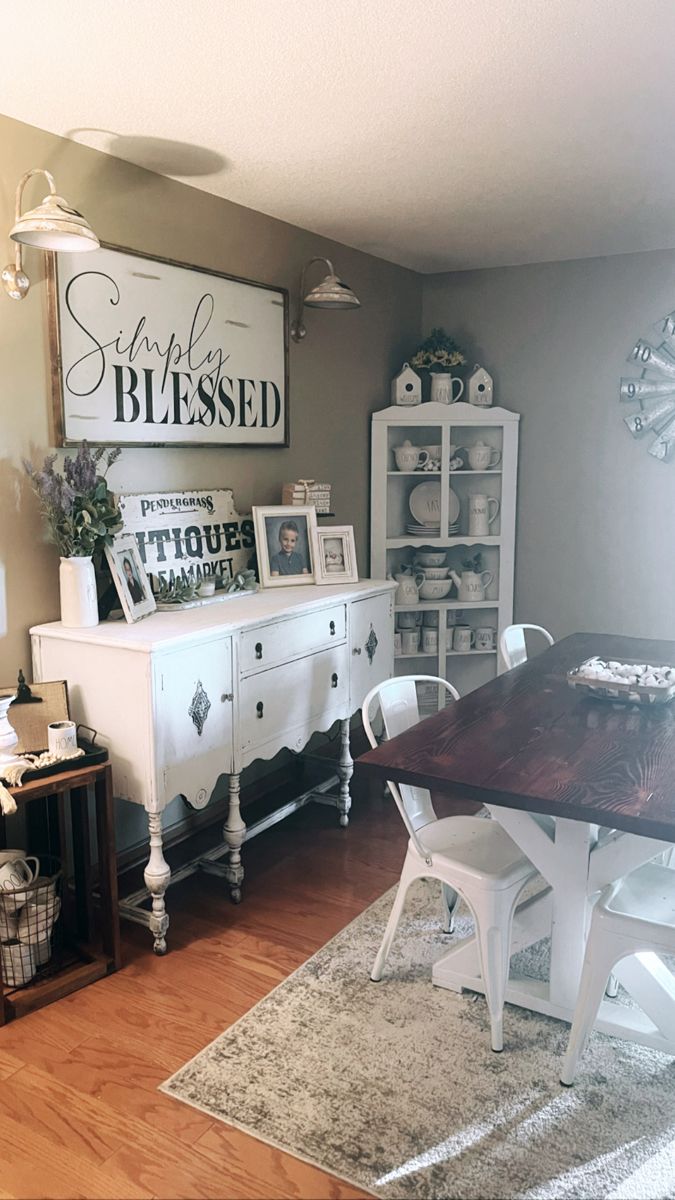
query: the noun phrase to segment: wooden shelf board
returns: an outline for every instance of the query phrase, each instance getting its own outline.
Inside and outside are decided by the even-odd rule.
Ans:
[[[487,609],[499,607],[499,601],[495,600],[488,600],[480,602],[461,602],[457,600],[450,601],[440,601],[436,602],[426,601],[422,601],[415,605],[411,605],[395,606],[395,612],[401,612],[430,611],[442,609]]]
[[[420,547],[429,546],[442,549],[465,545],[499,546],[502,541],[501,535],[467,536],[460,535],[458,536],[427,538],[401,535],[397,537],[386,539],[386,549],[398,549],[408,547]]]

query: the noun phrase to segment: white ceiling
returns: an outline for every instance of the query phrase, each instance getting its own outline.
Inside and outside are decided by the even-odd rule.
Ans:
[[[0,83],[0,112],[125,157],[219,195],[423,272],[610,254],[675,246],[675,4],[668,0],[116,0],[33,0],[4,8],[3,25],[6,64]],[[208,149],[226,161],[215,173],[197,176],[178,145],[162,163],[156,138]]]

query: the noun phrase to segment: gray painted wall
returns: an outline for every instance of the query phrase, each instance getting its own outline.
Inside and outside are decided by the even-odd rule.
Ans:
[[[664,251],[622,256],[427,276],[423,295],[423,329],[442,323],[466,351],[469,366],[478,361],[494,375],[496,402],[521,413],[515,617],[546,625],[557,638],[574,631],[604,631],[675,639],[675,464],[658,463],[647,454],[647,441],[634,441],[621,420],[627,410],[618,400],[619,377],[636,373],[625,360],[637,336],[648,332],[650,324],[675,308],[675,251]]]

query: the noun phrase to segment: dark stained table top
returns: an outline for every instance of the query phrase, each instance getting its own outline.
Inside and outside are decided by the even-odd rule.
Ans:
[[[637,834],[675,841],[675,702],[654,706],[616,704],[584,696],[567,685],[566,672],[593,655],[612,660],[675,665],[675,642],[595,634],[574,634],[517,668],[503,674],[410,730],[360,757],[356,769],[377,777],[465,795],[478,801],[599,824]]]

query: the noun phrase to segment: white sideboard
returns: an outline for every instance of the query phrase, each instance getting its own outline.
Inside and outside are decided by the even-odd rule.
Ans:
[[[350,719],[371,687],[393,674],[393,583],[367,581],[343,586],[298,586],[224,598],[198,608],[157,613],[135,624],[106,622],[89,629],[69,629],[56,622],[31,628],[34,680],[67,679],[72,719],[96,729],[111,758],[115,796],[143,806],[148,814],[150,855],[144,878],[152,900],[152,913],[127,911],[127,915],[150,926],[157,954],[165,952],[168,921],[164,895],[172,877],[162,849],[162,811],[179,794],[198,809],[208,804],[219,775],[229,775],[229,809],[223,832],[227,861],[222,868],[234,901],[240,900],[243,875],[240,850],[247,832],[239,807],[240,772],[257,758],[270,758],[283,748],[300,751],[312,735],[340,720],[339,794],[336,798],[340,823],[346,827],[351,803],[349,789],[353,767],[349,743]]]

